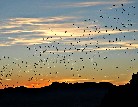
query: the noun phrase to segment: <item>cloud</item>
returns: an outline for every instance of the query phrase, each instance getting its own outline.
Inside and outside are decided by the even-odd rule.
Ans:
[[[0,23],[1,24],[0,29],[1,30],[13,28],[23,27],[27,27],[33,25],[33,26],[38,25],[43,25],[51,23],[57,23],[58,21],[58,23],[73,19],[75,19],[75,17],[71,16],[58,16],[56,17],[52,17],[38,18],[13,18],[5,20],[4,21]]]
[[[110,83],[114,80],[112,80],[104,79],[100,81],[104,82],[110,82]]]
[[[98,21],[94,23],[90,23],[89,21],[88,23],[77,21],[74,26],[71,20],[74,20],[78,17],[68,16],[59,16],[59,17],[39,18],[13,18],[8,20],[4,20],[7,22],[2,22],[2,26],[0,28],[0,36],[6,38],[3,40],[2,38],[1,41],[0,46],[22,45],[31,45],[35,44],[52,43],[53,41],[57,41],[61,43],[69,45],[71,43],[73,43],[75,45],[83,45],[91,42],[92,46],[94,44],[98,37],[103,36],[109,36],[109,34],[113,35],[117,34],[130,33],[134,31],[133,29],[128,30],[124,29],[122,29],[122,31],[117,30],[113,30],[109,28],[107,28],[105,29]],[[95,26],[97,26],[97,28],[101,28],[98,30],[101,32],[95,31]],[[82,39],[79,41],[81,42],[77,43],[79,40],[77,39]],[[93,38],[93,40],[90,40],[90,38]],[[104,47],[103,47],[99,49],[104,49]],[[88,28],[85,27],[88,26]],[[84,31],[85,28],[85,33]],[[76,38],[77,40],[74,39]],[[9,38],[10,36],[10,40]]]
[[[66,6],[73,7],[84,7],[95,6],[99,5],[97,6],[101,5],[105,5],[116,4],[120,4],[123,3],[124,4],[133,3],[127,0],[123,0],[121,1],[109,1],[111,2],[107,1],[100,1],[94,2],[96,1],[90,2],[79,2],[67,4],[66,3],[65,8]]]
[[[90,79],[86,79],[80,78],[82,79],[76,78],[69,79],[71,78],[67,79],[61,79],[57,81],[62,82],[66,82],[64,81],[69,82],[73,82],[82,81],[86,81]]]
[[[42,23],[47,22],[51,22],[49,23],[54,22],[59,21],[57,22],[62,21],[64,21],[75,18],[76,17],[70,16],[58,16],[56,17],[52,17],[38,18],[17,18],[9,19],[10,23],[8,24],[15,24],[19,25],[26,24],[31,24],[29,25],[33,24],[34,26],[35,23],[39,23],[44,22]]]
[[[38,43],[42,43],[45,41],[42,41],[42,37],[50,36],[54,36],[57,32],[59,35],[64,32],[63,27],[64,29],[67,23],[63,24],[60,23],[75,18],[75,17],[68,16],[70,17],[63,16],[59,16],[59,17],[40,18],[15,18],[7,20],[4,21],[6,22],[1,22],[0,31],[0,37],[5,37],[4,42],[2,38],[1,41],[0,46],[3,46],[16,45],[16,43],[27,44],[25,43],[30,43],[34,44],[36,41],[36,45],[38,41]],[[12,41],[8,41],[8,36],[12,38]],[[53,29],[58,29],[53,32],[51,28],[50,30],[50,27],[53,27]],[[21,36],[16,36],[19,35]],[[39,36],[39,40],[38,38]],[[52,40],[51,38],[50,40]],[[6,39],[7,41],[5,41]],[[57,31],[58,30],[60,31]]]

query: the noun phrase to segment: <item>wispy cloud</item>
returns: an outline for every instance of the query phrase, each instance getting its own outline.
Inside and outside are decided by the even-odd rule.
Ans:
[[[38,18],[14,18],[6,20],[2,22],[1,21],[2,26],[0,26],[0,30],[4,29],[13,28],[21,27],[26,26],[27,28],[27,25],[45,25],[43,24],[53,23],[54,21],[54,23],[58,22],[58,23],[73,19],[76,17],[70,16],[58,16],[60,17],[56,16],[58,17],[52,17]]]
[[[121,4],[121,3],[125,4],[132,3],[132,2],[127,0],[124,0],[120,1],[100,1],[94,2],[96,1],[90,2],[79,2],[68,4],[64,5],[66,6],[73,7],[87,7],[91,6],[104,5],[117,4]]]
[[[76,17],[70,16],[69,17],[65,16],[60,16],[58,17],[40,18],[14,18],[7,20],[6,21],[4,25],[2,22],[2,26],[0,28],[0,35],[5,38],[3,42],[3,40],[1,40],[0,46],[20,45],[29,45],[36,44],[51,43],[51,41],[55,41],[58,40],[62,43],[69,44],[72,42],[75,45],[84,45],[85,43],[94,42],[98,39],[91,41],[90,41],[89,37],[93,37],[92,38],[100,36],[106,36],[109,34],[113,34],[130,33],[134,31],[133,29],[127,30],[125,29],[121,31],[117,30],[113,30],[109,28],[104,29],[100,23],[101,22],[90,23],[89,21],[88,23],[77,21],[74,26],[73,23],[71,21],[73,18],[75,21]],[[101,28],[98,30],[101,32],[95,31],[95,26],[97,26],[97,28]],[[78,44],[77,41],[73,39],[77,38],[75,39],[81,39],[81,40]],[[88,27],[88,28],[86,27],[87,25]],[[84,31],[85,28],[85,33]]]
[[[83,81],[88,81],[89,79],[77,78],[67,78],[69,79],[65,78],[67,79],[61,79],[57,81],[62,82],[66,82],[64,81],[68,82],[72,82]]]

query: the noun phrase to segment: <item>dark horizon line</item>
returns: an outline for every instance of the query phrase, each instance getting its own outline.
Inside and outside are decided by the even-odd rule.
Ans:
[[[138,71],[135,75],[135,73],[133,73],[131,81],[130,79],[129,82],[123,85],[116,85],[110,82],[97,82],[99,83],[95,82],[77,82],[73,83],[69,82],[71,83],[65,82],[51,82],[53,83],[47,86],[39,87],[40,88],[36,87],[32,87],[30,88],[23,86],[10,87],[6,87],[2,89],[0,89],[0,90],[11,89],[23,88],[30,89],[38,89],[55,87],[57,88],[64,85],[65,86],[69,87],[70,86],[80,85],[78,86],[82,85],[81,86],[85,85],[83,86],[89,85],[94,87],[94,86],[99,87],[103,86],[101,87],[115,87],[128,86],[132,86],[133,84],[133,86],[138,83]]]
[[[22,86],[10,87],[6,87],[2,89],[0,89],[0,90],[11,89],[23,88],[30,89],[39,89],[51,87],[56,86],[69,85],[67,86],[72,85],[72,86],[79,85],[85,85],[86,84],[99,86],[97,85],[101,86],[99,85],[106,85],[110,86],[108,85],[115,87],[123,86],[128,85],[130,85],[130,82],[123,85],[117,85],[113,84],[110,82],[97,82],[99,83],[95,82],[77,82],[73,83],[61,82],[51,82],[53,83],[47,86],[37,87],[33,87],[29,88],[25,86],[20,85]],[[57,88],[58,88],[58,87],[57,86]]]

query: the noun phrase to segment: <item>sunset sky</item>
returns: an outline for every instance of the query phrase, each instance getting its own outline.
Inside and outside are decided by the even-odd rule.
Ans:
[[[32,87],[41,87],[46,86],[56,81],[59,82],[110,82],[116,85],[120,85],[128,83],[131,78],[132,74],[138,72],[138,19],[137,15],[138,1],[136,0],[67,0],[0,0],[0,88],[9,87],[21,86]]]

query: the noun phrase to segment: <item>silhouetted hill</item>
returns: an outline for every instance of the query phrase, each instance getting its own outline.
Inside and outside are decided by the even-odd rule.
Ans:
[[[12,87],[0,90],[0,107],[116,107],[125,106],[127,105],[131,107],[138,107],[138,103],[137,105],[138,99],[138,74],[133,74],[131,81],[130,79],[130,84],[128,84],[120,86],[116,86],[110,83],[106,82],[97,83],[93,82],[79,83],[70,84],[66,83],[61,83],[55,82],[53,83],[49,86],[41,88],[27,88],[22,86],[20,87],[12,88]]]
[[[126,107],[126,106],[133,107],[138,107],[138,72],[137,74],[133,74],[132,77],[131,81],[130,79],[130,84],[129,84],[122,86],[114,87],[109,89],[108,93],[107,93],[102,101],[101,105],[98,107],[121,107],[119,106]]]
[[[79,83],[74,84],[60,83],[53,83],[51,86],[38,89],[32,88],[33,89],[28,89],[24,87],[12,88],[8,88],[0,91],[0,107],[79,107],[80,105],[83,107],[87,107],[89,106],[94,107],[100,104],[101,100],[107,92],[108,90],[109,89],[104,87],[104,86],[106,83],[99,85],[98,85],[95,83],[83,83],[85,84]],[[107,86],[109,85],[107,82]]]

